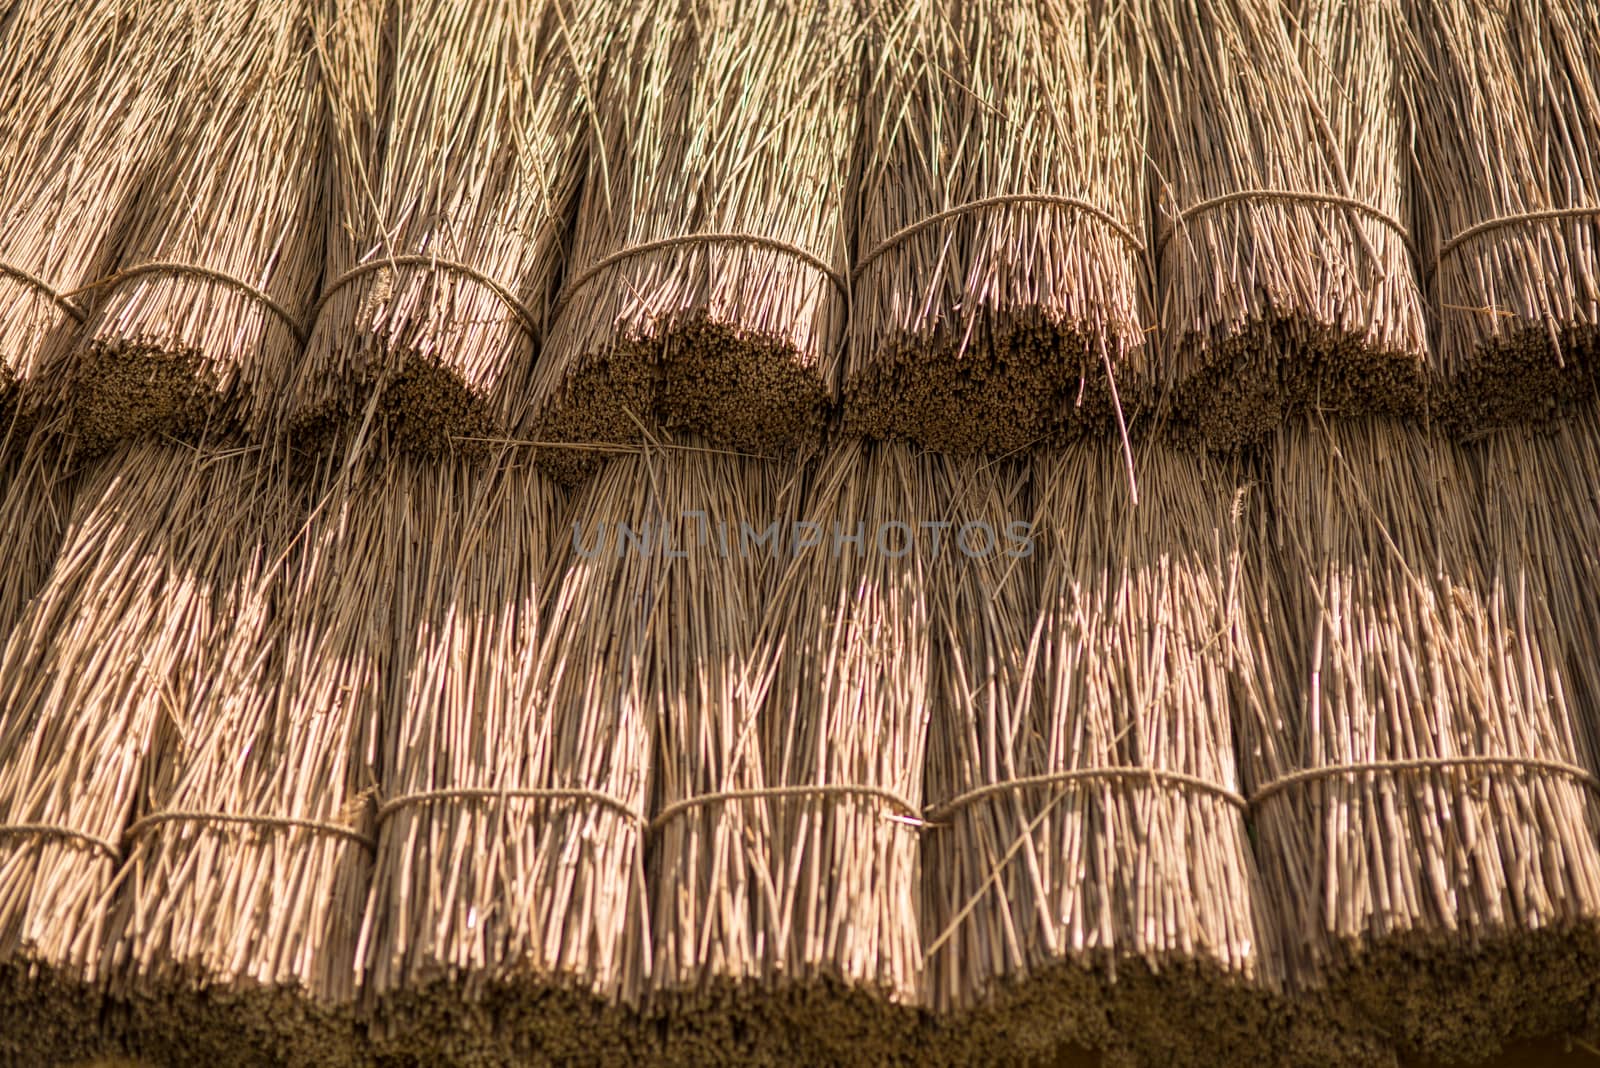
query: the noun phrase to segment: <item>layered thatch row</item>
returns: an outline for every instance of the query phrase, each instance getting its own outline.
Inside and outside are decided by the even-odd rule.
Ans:
[[[1145,331],[1148,301],[1142,43],[1136,5],[1083,2],[1006,3],[905,0],[876,7],[872,37],[874,63],[862,133],[864,163],[849,346],[842,383],[847,424],[867,436],[904,437],[949,451],[1010,451],[1067,426],[1104,422],[1116,403],[1147,400],[1155,372]]]
[[[1283,5],[1252,0],[1151,0],[1151,158],[1160,210],[1158,233],[1163,380],[1183,424],[1209,446],[1231,446],[1258,440],[1299,406],[1358,412],[1414,410],[1421,405],[1428,327],[1408,232],[1411,213],[1396,50],[1405,30],[1398,0],[1346,3],[1306,0]]]
[[[820,430],[821,406],[833,387],[847,318],[849,225],[862,59],[862,24],[854,0],[762,4],[753,9],[723,0],[641,0],[625,6],[617,51],[609,64],[593,117],[596,133],[557,317],[534,371],[530,435],[544,442],[632,442],[659,420],[744,449],[771,450],[806,441]],[[550,451],[541,462],[568,479],[592,467],[592,455]]]
[[[5,548],[0,554],[0,647],[23,614],[30,599],[47,580],[67,525],[72,505],[76,466],[58,447],[50,430],[41,428],[28,435],[0,432],[0,542]]]
[[[254,475],[259,456],[166,446],[144,446],[103,459],[85,475],[74,495],[60,556],[0,653],[0,974],[0,1028],[6,1056],[22,1063],[43,1063],[81,1051],[96,1035],[101,984],[115,963],[114,895],[122,869],[121,839],[147,773],[161,770],[146,762],[158,731],[184,744],[197,744],[211,724],[185,718],[214,684],[219,643],[258,622],[247,596],[261,563],[259,548],[263,520],[278,504]]]
[[[192,430],[222,400],[237,400],[243,413],[269,402],[300,360],[303,321],[318,286],[325,216],[321,195],[324,105],[313,11],[329,5],[311,0],[227,0],[221,3],[148,5],[185,13],[199,27],[181,56],[183,71],[168,91],[183,105],[175,108],[170,146],[127,146],[123,150],[148,159],[143,192],[124,206],[115,272],[93,283],[94,308],[71,359],[59,405],[71,408],[73,429],[90,448],[152,433]]]
[[[1584,1027],[1595,991],[1600,885],[1593,715],[1569,685],[1568,641],[1594,659],[1594,633],[1565,633],[1563,604],[1583,595],[1551,581],[1552,538],[1538,527],[1558,518],[1548,498],[1526,513],[1530,490],[1487,508],[1463,453],[1420,430],[1379,421],[1285,430],[1269,460],[1272,513],[1259,521],[1240,589],[1261,672],[1241,677],[1236,714],[1265,894],[1281,928],[1290,980],[1305,997],[1344,1000],[1408,1051],[1457,1059],[1491,1055],[1503,1039]]]
[[[434,453],[454,439],[503,436],[526,401],[535,342],[547,324],[578,184],[605,39],[615,15],[591,0],[496,0],[488,5],[449,0],[359,0],[343,5],[323,36],[330,76],[333,224],[328,234],[326,277],[304,363],[270,397],[283,421],[311,431],[332,422],[362,421],[370,395],[381,394],[381,412],[402,442]]]
[[[172,121],[172,92],[181,82],[190,26],[188,5],[28,0],[7,5],[0,15],[0,264],[0,421],[6,416],[14,382],[38,379],[45,364],[65,358],[86,310],[84,300],[67,294],[109,273],[125,236],[126,221],[152,161],[164,154]]]
[[[1557,405],[1591,392],[1600,342],[1600,47],[1600,10],[1588,2],[1520,0],[1501,5],[1412,3],[1407,3],[1413,35],[1407,106],[1415,135],[1416,180],[1422,191],[1418,228],[1440,324],[1437,363],[1446,384],[1443,413],[1461,431],[1546,416]]]

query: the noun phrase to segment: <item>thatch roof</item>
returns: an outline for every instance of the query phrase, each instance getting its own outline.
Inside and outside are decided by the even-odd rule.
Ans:
[[[220,1064],[1044,1064],[1085,1048],[1125,1065],[1356,1065],[1484,1058],[1521,1039],[1587,1042],[1600,1025],[1600,18],[1585,0],[978,0],[172,0],[0,0],[0,1063],[53,1064],[104,1053]]]

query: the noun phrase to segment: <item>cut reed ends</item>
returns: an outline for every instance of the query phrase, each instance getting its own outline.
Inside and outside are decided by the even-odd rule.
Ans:
[[[1404,28],[1397,0],[1297,0],[1282,6],[1250,0],[1149,0],[1152,55],[1150,162],[1161,207],[1157,233],[1163,385],[1172,398],[1179,427],[1208,446],[1226,448],[1259,441],[1295,410],[1307,406],[1353,413],[1410,411],[1421,407],[1428,336],[1425,312],[1413,262],[1405,137],[1395,52]]]
[[[324,105],[312,26],[313,0],[228,0],[198,6],[192,16],[198,23],[175,95],[184,102],[169,149],[151,161],[143,194],[125,215],[125,239],[113,276],[97,286],[97,306],[85,327],[84,348],[74,357],[69,382],[73,428],[90,448],[141,435],[190,432],[212,413],[252,416],[299,362],[302,324],[319,279],[324,219],[320,195]]]
[[[453,445],[483,452],[485,437],[503,437],[525,401],[535,342],[546,326],[581,173],[581,157],[610,12],[595,0],[501,0],[487,5],[459,0],[361,0],[340,10],[325,32],[331,83],[334,220],[328,236],[327,277],[304,362],[279,382],[280,418],[309,436],[333,423],[360,422],[373,396],[396,439],[409,448],[433,454]],[[387,88],[378,96],[379,51],[393,50]]]
[[[1245,633],[1257,636],[1264,672],[1238,690],[1237,727],[1252,804],[1264,893],[1282,927],[1290,981],[1305,1001],[1344,1000],[1409,1053],[1446,1060],[1490,1057],[1504,1040],[1563,1032],[1584,1026],[1600,956],[1600,878],[1592,728],[1573,701],[1557,613],[1541,581],[1536,547],[1500,509],[1485,520],[1464,454],[1423,431],[1384,421],[1291,428],[1280,433],[1271,461],[1272,516],[1257,513],[1244,588]]]
[[[527,699],[540,647],[540,610],[556,527],[557,494],[523,455],[507,454],[483,464],[452,461],[410,467],[403,483],[405,540],[395,607],[402,641],[393,670],[403,680],[384,712],[376,861],[354,961],[375,1014],[368,1029],[375,1051],[431,1063],[510,1063],[516,1059],[519,1036],[497,1025],[497,1012],[520,997],[549,1000],[540,897],[569,842],[544,840],[547,812],[575,804],[517,795],[545,784],[539,774],[548,754],[547,717],[533,713]]]
[[[958,452],[1016,450],[1060,428],[1100,424],[1143,401],[1152,383],[1145,324],[1148,306],[1142,45],[1129,10],[1099,2],[901,0],[880,6],[872,25],[873,73],[863,131],[865,164],[849,346],[843,373],[847,425],[869,436],[910,438],[932,448]]]
[[[61,553],[49,577],[10,636],[0,660],[0,1010],[0,1052],[17,1063],[50,1063],[91,1052],[101,1039],[99,1007],[112,961],[106,948],[126,826],[157,730],[183,735],[196,727],[183,717],[213,681],[214,656],[225,635],[240,628],[240,591],[246,585],[263,503],[255,453],[225,453],[161,445],[136,447],[107,457],[87,472],[76,494]]]
[[[119,0],[19,0],[4,12],[0,67],[0,188],[6,192],[0,204],[0,416],[5,412],[9,382],[25,388],[45,377],[69,353],[92,294],[66,295],[109,271],[123,240],[126,219],[150,165],[165,153],[178,71],[187,52],[186,6],[181,4],[130,5]],[[32,409],[44,402],[25,397],[23,404]]]
[[[1413,38],[1405,80],[1410,125],[1415,129],[1419,232],[1426,238],[1434,304],[1441,320],[1437,356],[1444,417],[1459,430],[1476,432],[1485,426],[1544,418],[1559,405],[1589,394],[1600,358],[1600,47],[1600,9],[1582,0],[1518,0],[1505,4],[1407,2]]]
[[[642,0],[631,5],[594,110],[595,134],[570,262],[552,328],[534,371],[530,434],[540,442],[636,442],[658,423],[705,435],[711,442],[759,452],[786,450],[819,434],[822,404],[835,389],[847,309],[849,224],[862,57],[860,20],[854,0],[743,5],[726,0]],[[568,481],[593,468],[594,456],[577,449],[541,453],[546,468]]]
[[[112,992],[127,1008],[131,1051],[162,1061],[194,1057],[214,1063],[338,1065],[358,1058],[355,950],[372,871],[371,824],[379,723],[400,678],[394,668],[396,589],[408,577],[397,564],[408,532],[402,463],[382,467],[358,456],[347,469],[322,475],[309,522],[258,544],[262,573],[202,691],[178,708],[188,710],[158,740],[141,795],[120,904],[107,938],[115,955]],[[291,507],[302,498],[283,490]]]

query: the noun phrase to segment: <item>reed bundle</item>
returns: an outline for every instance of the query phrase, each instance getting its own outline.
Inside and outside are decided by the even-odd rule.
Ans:
[[[1406,82],[1420,190],[1417,227],[1430,253],[1431,294],[1439,315],[1438,370],[1447,388],[1444,414],[1462,429],[1537,418],[1589,391],[1600,347],[1600,48],[1600,10],[1580,0],[1517,0],[1492,6],[1465,2],[1406,4],[1415,37]]]
[[[727,0],[643,0],[631,5],[596,106],[595,137],[558,314],[534,372],[532,424],[540,441],[632,441],[657,420],[749,451],[785,449],[819,434],[823,401],[834,390],[845,327],[850,204],[853,198],[862,55],[860,20],[854,0],[743,5]],[[585,453],[544,453],[549,469],[570,480],[593,465]]]
[[[333,86],[334,217],[327,248],[327,279],[304,363],[280,383],[284,419],[304,425],[359,419],[370,393],[382,394],[382,410],[402,442],[435,453],[454,440],[503,433],[526,396],[535,342],[546,326],[581,174],[582,150],[608,11],[595,0],[497,0],[489,5],[455,0],[363,0],[341,13],[328,38],[343,64]],[[391,50],[381,91],[377,74],[380,50]]]
[[[312,26],[313,0],[223,0],[194,7],[197,24],[184,76],[173,89],[183,106],[169,149],[150,161],[144,193],[125,213],[125,240],[113,276],[95,284],[99,302],[84,329],[86,348],[75,358],[70,386],[74,428],[91,447],[145,434],[188,430],[221,402],[232,401],[245,414],[273,400],[270,391],[299,364],[302,324],[318,282],[324,218],[321,201],[324,103]]]
[[[88,1052],[97,1038],[99,1001],[110,964],[104,951],[121,863],[122,838],[156,732],[169,730],[181,736],[203,725],[184,721],[184,714],[215,680],[210,670],[225,635],[248,626],[241,612],[263,511],[271,504],[256,476],[257,455],[151,444],[117,452],[89,469],[76,493],[59,559],[7,642],[0,664],[0,948],[0,1052],[19,1063],[45,1063]]]
[[[1228,706],[1240,515],[1248,492],[1225,469],[1193,456],[1147,445],[1138,451],[1139,501],[1135,507],[1120,448],[1109,442],[1070,447],[1034,460],[1040,556],[1037,610],[1019,590],[999,600],[1000,574],[972,573],[964,599],[951,600],[941,617],[953,659],[940,748],[930,763],[931,819],[945,824],[933,838],[929,962],[938,1010],[973,1010],[978,1050],[1017,1035],[1036,1059],[1057,1044],[1121,1046],[1147,1064],[1245,1063],[1288,1040],[1271,1008],[1283,975],[1273,931],[1260,906],[1236,774]],[[992,702],[977,702],[982,675],[999,665],[1010,680]],[[969,622],[984,609],[993,615],[981,631]]]
[[[925,583],[931,563],[930,532],[918,524],[946,518],[931,488],[936,459],[917,456],[908,446],[843,443],[829,450],[810,479],[785,544],[787,560],[760,617],[758,660],[771,675],[759,725],[771,832],[766,989],[747,994],[734,1008],[752,1062],[914,1063],[923,977],[919,922],[919,830],[924,738],[932,687],[930,609]]]
[[[1406,1052],[1451,1060],[1490,1056],[1504,1039],[1581,1027],[1593,991],[1600,901],[1592,738],[1575,710],[1555,616],[1538,583],[1530,543],[1505,536],[1504,516],[1487,523],[1464,454],[1422,430],[1382,421],[1289,428],[1280,434],[1271,461],[1272,516],[1258,515],[1252,537],[1262,567],[1245,567],[1246,632],[1259,637],[1265,671],[1238,692],[1237,715],[1265,896],[1281,924],[1290,980],[1309,999],[1343,998],[1372,1020]]]
[[[72,506],[78,467],[60,447],[55,430],[37,428],[19,440],[0,432],[0,546],[5,546],[0,555],[0,648],[21,618],[30,599],[46,582],[64,536]],[[0,721],[6,716],[0,707]]]
[[[128,1006],[130,1046],[160,1061],[194,1057],[215,1064],[342,1064],[356,1058],[356,945],[372,869],[370,829],[379,721],[398,686],[394,600],[404,578],[399,549],[408,535],[403,463],[381,467],[359,455],[313,482],[310,518],[265,543],[265,569],[242,625],[237,626],[222,650],[210,685],[183,704],[185,732],[162,735],[140,798],[119,908],[107,936],[115,957],[112,992]],[[298,491],[285,497],[291,506],[308,503]]]
[[[997,1],[901,0],[879,7],[874,24],[875,69],[864,126],[865,162],[849,349],[844,370],[846,417],[853,428],[872,436],[906,437],[945,451],[1013,451],[1045,435],[1062,419],[1078,424],[1106,419],[1120,400],[1143,397],[1152,379],[1144,325],[1148,307],[1142,44],[1131,29],[1133,7],[1083,0],[1015,4]]]
[[[1405,223],[1411,214],[1395,40],[1405,32],[1397,0],[1297,0],[1285,5],[1252,0],[1152,0],[1150,34],[1155,44],[1150,148],[1160,206],[1157,261],[1165,386],[1183,423],[1208,445],[1226,447],[1258,441],[1302,405],[1353,412],[1410,410],[1421,405],[1428,328]]]
[[[396,672],[405,675],[399,700],[385,710],[379,771],[382,794],[374,877],[357,948],[356,967],[377,1010],[370,1031],[377,1050],[426,1063],[509,1063],[514,1057],[514,1039],[496,1025],[497,999],[513,1000],[541,977],[540,889],[567,842],[541,854],[543,818],[554,802],[517,793],[535,786],[548,744],[526,698],[540,643],[540,607],[552,547],[557,547],[557,495],[524,455],[508,453],[486,464],[452,461],[415,467],[407,476],[406,544],[395,601],[401,636],[415,638],[397,652]]]
[[[188,32],[184,4],[131,5],[117,0],[22,0],[8,5],[0,29],[0,188],[6,192],[0,203],[0,418],[9,404],[8,384],[33,382],[68,352],[86,311],[84,299],[67,295],[110,270],[148,166],[164,151]]]

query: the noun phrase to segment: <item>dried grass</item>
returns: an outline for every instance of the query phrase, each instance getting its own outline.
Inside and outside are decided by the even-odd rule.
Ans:
[[[1600,348],[1600,47],[1600,10],[1581,0],[1515,0],[1494,6],[1467,2],[1405,4],[1415,38],[1407,53],[1406,104],[1415,137],[1418,231],[1430,256],[1431,294],[1440,319],[1437,360],[1445,418],[1462,430],[1540,418],[1590,390]]]
[[[210,669],[225,635],[249,628],[244,606],[264,510],[272,505],[255,476],[259,454],[148,444],[105,457],[85,474],[77,491],[59,559],[5,645],[0,669],[0,825],[0,911],[0,1044],[6,1057],[31,1064],[93,1051],[107,971],[107,940],[114,927],[110,914],[121,868],[121,839],[145,775],[160,773],[146,761],[157,732],[187,733],[204,724],[184,718],[215,681]]]
[[[869,436],[906,437],[938,449],[1008,451],[1027,445],[1064,423],[1075,426],[1106,421],[1119,401],[1131,404],[1153,384],[1145,327],[1148,305],[1142,44],[1133,29],[1135,5],[1055,0],[1032,4],[899,0],[878,7],[873,24],[873,71],[863,134],[865,160],[849,348],[844,365],[845,413],[850,427]]]
[[[497,0],[488,4],[449,0],[361,0],[341,8],[324,33],[333,79],[333,219],[326,256],[328,274],[305,361],[277,383],[278,415],[306,431],[361,418],[370,393],[382,393],[382,411],[401,443],[435,453],[455,440],[502,433],[525,401],[535,342],[546,326],[577,192],[590,103],[609,12],[594,0]]]
[[[1421,406],[1428,329],[1408,235],[1407,129],[1402,122],[1395,39],[1404,32],[1397,0],[1299,0],[1283,5],[1250,0],[1152,0],[1151,157],[1160,208],[1158,261],[1165,388],[1171,392],[1181,422],[1206,445],[1226,447],[1257,441],[1306,404],[1351,413],[1410,411]]]
[[[35,429],[29,434],[0,433],[0,546],[5,547],[0,553],[0,647],[21,618],[30,599],[46,582],[67,527],[79,467],[61,447],[58,434],[51,428]]]
[[[318,282],[324,222],[321,199],[324,101],[311,21],[315,0],[221,0],[215,3],[170,5],[198,23],[172,97],[180,101],[171,143],[141,149],[150,158],[142,195],[128,206],[115,274],[94,284],[95,309],[84,329],[84,348],[74,357],[62,405],[71,405],[74,428],[90,448],[148,434],[188,431],[220,404],[245,413],[272,401],[271,391],[299,364],[302,323]]]
[[[1558,618],[1541,590],[1537,554],[1515,528],[1528,520],[1486,503],[1461,452],[1422,429],[1373,421],[1291,428],[1280,434],[1270,464],[1271,516],[1257,514],[1243,631],[1259,643],[1262,674],[1239,691],[1237,728],[1252,805],[1265,895],[1283,927],[1290,981],[1307,1001],[1344,1001],[1376,1024],[1406,1052],[1450,1060],[1491,1056],[1502,1041],[1582,1026],[1594,991],[1600,911],[1600,870],[1593,782],[1593,723],[1574,705]],[[1341,765],[1420,760],[1419,766],[1330,772]]]
[[[749,451],[778,451],[817,437],[823,401],[833,391],[845,328],[849,227],[862,58],[861,23],[853,0],[742,5],[726,0],[642,0],[629,4],[595,109],[595,136],[558,315],[535,368],[530,423],[539,441],[630,442],[658,422]],[[569,482],[594,467],[593,455],[572,450],[544,452],[541,463]]]
[[[8,405],[8,383],[33,384],[68,354],[86,309],[84,300],[63,295],[104,275],[113,265],[147,170],[164,149],[173,118],[172,100],[187,54],[188,4],[131,4],[117,0],[16,0],[0,18],[0,216],[0,418]]]

